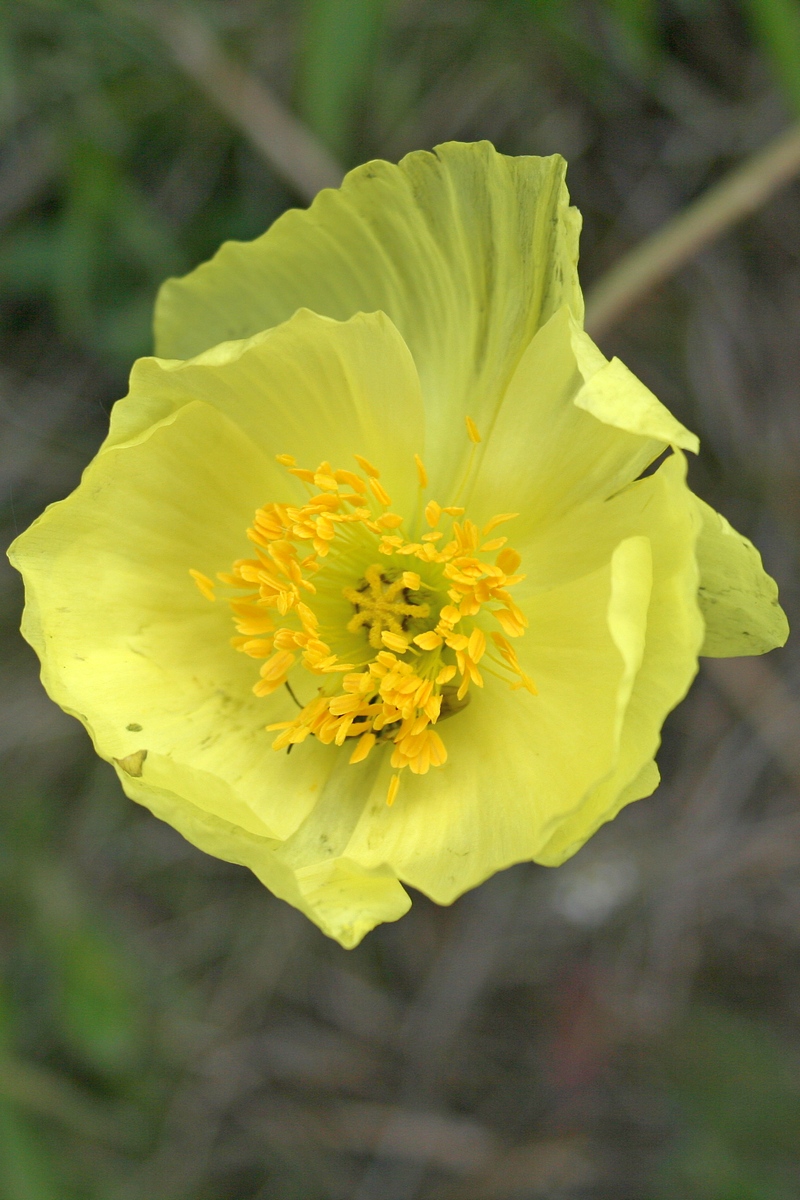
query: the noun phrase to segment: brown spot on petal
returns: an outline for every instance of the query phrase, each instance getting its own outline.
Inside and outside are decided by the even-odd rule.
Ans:
[[[122,758],[115,758],[114,760],[121,769],[131,776],[137,778],[142,777],[143,765],[148,753],[147,749],[141,749]]]

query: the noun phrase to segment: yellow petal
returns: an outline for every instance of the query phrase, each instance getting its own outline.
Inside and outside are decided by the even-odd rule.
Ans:
[[[290,453],[307,467],[329,458],[346,467],[357,453],[381,460],[383,482],[397,504],[409,511],[418,497],[412,456],[425,442],[421,396],[415,366],[397,330],[383,314],[359,314],[343,323],[302,310],[282,326],[241,342],[229,342],[186,362],[151,358],[139,360],[132,371],[129,395],[113,407],[110,433],[103,449],[134,444],[153,424],[193,400],[202,400],[229,416],[271,458],[260,503],[273,496],[303,494],[287,490],[287,472],[274,462],[276,454]]]
[[[617,357],[599,366],[596,348],[587,334],[573,325],[573,346],[581,373],[586,380],[574,400],[576,406],[590,413],[604,424],[697,453],[699,449],[699,438],[682,425],[643,383]]]
[[[606,499],[637,478],[670,443],[680,444],[693,439],[651,393],[619,364],[608,374],[610,366],[565,308],[554,315],[529,344],[508,387],[491,431],[468,503],[473,519],[490,524],[497,509],[506,506],[520,513],[508,530],[516,548],[523,537],[593,498]],[[617,381],[618,395],[610,386]]]
[[[335,938],[347,949],[353,948],[378,923],[397,920],[407,912],[411,905],[411,900],[391,870],[382,866],[369,872],[346,856],[299,868],[296,872],[296,879],[309,914],[325,933]]]
[[[325,857],[309,853],[305,865],[298,866],[286,861],[283,844],[247,830],[197,806],[189,799],[166,788],[147,786],[136,777],[124,780],[126,793],[134,800],[146,806],[158,817],[173,826],[189,841],[204,851],[224,860],[248,867],[270,891],[301,911],[325,933],[348,949],[353,948],[378,922],[398,920],[410,908],[410,899],[392,872],[385,867],[369,870],[346,858],[335,854]]]
[[[90,464],[76,493],[50,508],[13,545],[10,558],[25,577],[27,603],[22,630],[41,658],[43,682],[52,698],[86,725],[101,756],[115,763],[129,793],[134,775],[124,764],[145,750],[136,779],[136,799],[165,790],[190,798],[196,806],[254,835],[285,836],[303,819],[330,771],[330,758],[315,744],[292,758],[273,752],[263,726],[297,711],[284,689],[266,701],[252,696],[253,663],[230,648],[231,621],[225,605],[207,603],[187,573],[193,567],[213,568],[229,560],[263,495],[264,482],[277,467],[217,410],[196,401],[158,425],[135,446],[102,453]]]
[[[778,602],[778,589],[773,579],[764,571],[759,552],[749,540],[735,530],[723,516],[695,496],[702,523],[697,545],[697,555],[700,574],[699,603],[707,628],[700,654],[715,657],[760,654],[785,644],[789,632],[787,620]]]
[[[384,813],[388,765],[377,779],[370,799],[343,852],[367,868],[388,863],[400,879],[444,904],[510,863],[534,857],[556,824],[574,810],[583,796],[613,769],[617,754],[617,729],[627,690],[625,665],[610,630],[607,616],[613,588],[611,564],[534,599],[527,610],[531,628],[517,649],[526,649],[525,668],[535,672],[539,696],[521,690],[514,692],[494,677],[486,676],[486,686],[458,716],[442,725],[440,732],[449,757],[435,778],[404,775],[394,807]],[[317,822],[316,809],[306,825]]]
[[[622,519],[632,532],[646,531],[653,550],[653,579],[643,656],[624,715],[615,769],[583,797],[573,813],[558,825],[547,844],[534,856],[539,863],[556,866],[575,853],[602,823],[613,818],[622,806],[651,793],[658,784],[658,774],[653,759],[660,742],[660,730],[667,713],[683,698],[697,670],[697,656],[704,633],[697,598],[698,574],[694,549],[699,527],[695,499],[685,486],[685,461],[680,453],[667,460],[653,476],[638,482],[605,505],[612,523]]]
[[[188,357],[226,340],[246,337],[285,321],[301,306],[343,321],[359,311],[385,311],[406,340],[418,368],[430,424],[424,457],[432,477],[455,470],[454,449],[469,446],[463,426],[465,410],[484,431],[520,356],[536,329],[565,303],[580,320],[583,310],[576,270],[579,217],[568,205],[562,158],[503,157],[487,142],[472,144],[450,143],[406,156],[399,165],[375,160],[349,173],[340,189],[322,191],[307,211],[290,210],[254,243],[226,243],[214,258],[183,279],[167,281],[158,298],[155,322],[157,353],[170,357]]]
[[[536,544],[549,564],[553,583],[548,591],[530,587],[524,606],[530,629],[515,646],[524,669],[535,677],[540,694],[512,693],[489,677],[485,693],[440,730],[449,754],[432,790],[420,779],[405,780],[388,822],[381,814],[383,776],[377,780],[369,804],[347,845],[347,854],[367,868],[379,862],[391,864],[400,879],[445,903],[497,870],[526,857],[551,865],[564,860],[623,805],[652,791],[658,779],[653,762],[664,717],[684,695],[696,671],[702,624],[697,602],[697,570],[694,549],[699,523],[685,480],[685,461],[679,452],[656,472],[607,501],[583,506]],[[581,577],[580,564],[595,569]]]

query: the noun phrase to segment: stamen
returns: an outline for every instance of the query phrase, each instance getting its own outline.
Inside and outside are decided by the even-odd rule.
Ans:
[[[475,423],[470,416],[466,416],[465,419],[466,426],[469,438],[476,445],[480,443],[482,439]]]
[[[413,640],[415,644],[424,650],[428,651],[433,650],[442,645],[443,639],[438,632],[431,630],[419,635],[415,636]]]
[[[378,502],[387,506],[391,505],[391,500],[376,476],[370,476],[369,481],[369,487]]]
[[[400,778],[399,774],[395,774],[391,778],[387,792],[386,803],[388,807],[391,807],[394,803],[400,783]]]
[[[199,590],[205,598],[213,602],[216,598],[214,592],[215,582],[207,576],[196,570],[190,568],[189,573]]]
[[[369,477],[377,479],[381,476],[379,470],[364,457],[358,454],[354,454],[355,459]]]
[[[507,575],[513,575],[518,568],[521,562],[521,555],[515,550],[509,547],[507,547],[498,554],[496,561],[498,567]]]
[[[483,528],[482,533],[485,538],[489,533],[500,524],[517,517],[519,513],[503,513],[493,517]]]
[[[335,470],[334,477],[338,483],[344,483],[353,488],[354,492],[364,495],[367,489],[363,480],[356,473],[346,470]]]
[[[470,701],[470,688],[485,685],[478,664],[513,688],[537,692],[506,637],[522,636],[528,622],[508,591],[525,576],[516,573],[522,560],[504,536],[480,543],[493,528],[517,514],[498,514],[480,531],[459,506],[429,501],[423,511],[431,532],[409,538],[402,515],[388,511],[377,514],[373,500],[386,509],[392,503],[374,466],[360,455],[355,457],[364,474],[338,469],[325,459],[314,471],[297,466],[293,455],[278,455],[277,461],[308,487],[308,498],[302,503],[268,503],[258,510],[247,536],[254,545],[254,557],[236,560],[230,572],[217,574],[222,583],[244,592],[229,599],[237,632],[231,643],[238,652],[263,660],[253,693],[266,698],[285,685],[299,709],[292,720],[272,723],[274,750],[288,749],[312,736],[324,745],[344,747],[351,738],[350,763],[362,762],[381,743],[392,743],[391,763],[394,768],[386,803],[393,804],[404,768],[421,775],[446,762],[447,750],[434,726],[458,714]],[[320,678],[315,698],[302,707],[288,683],[289,672],[301,668]],[[194,569],[190,575],[203,595],[213,601],[215,582]],[[473,421],[467,420],[473,462],[480,435]],[[420,487],[427,487],[428,477],[419,454],[414,456]],[[419,570],[405,569],[396,559],[417,559]],[[353,605],[350,619],[342,612],[342,598]],[[340,662],[341,644],[353,662]],[[504,631],[484,628],[488,619]],[[487,632],[493,644],[487,656]]]
[[[384,645],[389,649],[397,653],[402,654],[408,649],[408,640],[401,635],[390,632],[384,630],[381,634],[381,639]]]
[[[349,764],[354,764],[359,762],[365,760],[376,743],[377,739],[374,733],[370,732],[361,735],[361,736],[349,759]]]
[[[426,505],[425,512],[426,521],[431,528],[435,528],[439,521],[443,510],[436,501],[432,500]]]

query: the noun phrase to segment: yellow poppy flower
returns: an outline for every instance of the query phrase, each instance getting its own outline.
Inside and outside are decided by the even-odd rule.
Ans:
[[[756,549],[686,488],[684,450],[697,451],[697,441],[618,360],[607,361],[584,332],[576,267],[579,218],[568,205],[561,158],[507,158],[483,142],[411,154],[398,165],[370,162],[251,244],[229,243],[187,278],[165,283],[155,313],[158,356],[135,364],[128,396],[113,408],[109,437],[72,496],[47,510],[11,549],[28,589],[23,631],[41,658],[43,682],[53,699],[87,726],[99,754],[115,764],[126,792],[206,851],[250,867],[266,885],[349,948],[378,922],[399,918],[410,904],[403,882],[444,904],[515,861],[559,864],[625,804],[653,792],[661,722],[690,686],[700,654],[757,654],[785,642],[787,625]],[[653,474],[642,474],[669,446],[673,451]]]

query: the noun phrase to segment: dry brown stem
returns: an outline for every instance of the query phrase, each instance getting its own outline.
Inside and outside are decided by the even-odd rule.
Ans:
[[[636,246],[601,278],[588,293],[586,305],[586,327],[593,337],[602,337],[640,300],[739,220],[758,209],[772,194],[800,171],[800,125],[795,125],[732,171],[654,233]]]
[[[170,5],[140,4],[135,13],[156,31],[178,65],[247,138],[284,181],[306,201],[311,201],[322,188],[340,186],[344,171],[310,130],[278,99],[268,87],[228,55],[203,20],[190,10]]]

